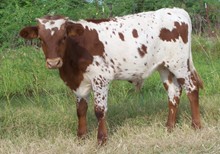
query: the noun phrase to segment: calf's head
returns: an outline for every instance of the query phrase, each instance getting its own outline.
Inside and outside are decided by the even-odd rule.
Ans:
[[[32,39],[37,38],[41,40],[42,49],[43,49],[45,55],[46,61],[46,66],[51,69],[54,68],[58,68],[62,67],[65,53],[67,47],[67,43],[68,37],[73,37],[77,35],[82,35],[84,31],[83,27],[80,25],[75,24],[71,22],[69,22],[67,17],[59,16],[45,16],[41,18],[37,18],[38,24],[37,26],[30,26],[23,28],[20,32],[20,36],[26,39]]]

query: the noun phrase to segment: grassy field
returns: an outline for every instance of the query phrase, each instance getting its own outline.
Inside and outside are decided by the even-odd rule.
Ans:
[[[101,147],[97,147],[96,143],[97,123],[93,110],[93,104],[90,100],[88,115],[88,137],[84,141],[78,140],[76,136],[77,120],[75,102],[75,98],[71,91],[65,86],[59,77],[56,70],[51,71],[45,68],[45,61],[42,52],[30,47],[25,47],[14,50],[9,50],[0,52],[0,153],[24,153],[26,154],[35,153],[51,154],[70,153],[133,153],[217,153],[220,151],[220,82],[220,38],[206,38],[193,36],[193,55],[195,65],[204,82],[205,89],[201,91],[200,101],[203,129],[195,131],[191,127],[191,117],[189,107],[189,103],[184,93],[179,108],[178,121],[174,132],[170,133],[166,131],[165,124],[168,112],[167,97],[166,93],[160,81],[158,73],[154,73],[154,75],[147,79],[143,88],[140,93],[136,93],[132,85],[124,81],[114,81],[111,85],[109,94],[108,111],[107,117],[109,134],[109,139],[106,146]]]

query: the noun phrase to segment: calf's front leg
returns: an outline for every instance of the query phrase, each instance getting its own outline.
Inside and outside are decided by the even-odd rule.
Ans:
[[[86,100],[82,98],[78,98],[77,101],[77,105],[76,103],[77,108],[78,124],[77,136],[80,138],[86,137],[85,136],[87,132],[87,126],[86,115],[88,107]]]
[[[106,120],[107,102],[108,87],[109,83],[104,77],[100,76],[99,77],[94,79],[92,85],[94,93],[94,109],[96,117],[98,121],[98,132],[97,136],[98,142],[99,145],[103,145],[107,140],[107,133]]]
[[[97,137],[99,146],[100,145],[104,145],[102,144],[106,143],[107,139],[107,134],[106,121],[105,112],[106,114],[105,108],[100,106],[95,105],[95,109],[94,107],[96,118],[97,116],[98,124],[98,132]]]

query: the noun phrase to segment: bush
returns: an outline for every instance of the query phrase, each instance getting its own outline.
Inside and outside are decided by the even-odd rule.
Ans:
[[[206,11],[204,7],[205,1],[209,7],[209,13],[208,15],[211,23],[218,27],[220,14],[218,10],[220,6],[220,2],[216,0],[201,0],[203,1],[186,0],[182,1],[178,0],[156,1],[152,0],[126,0],[122,1],[114,0],[110,0],[106,1],[102,0],[94,0],[89,2],[89,0],[58,0],[54,1],[46,0],[38,0],[34,1],[28,0],[1,0],[0,11],[0,49],[4,49],[9,47],[14,48],[20,45],[24,44],[24,40],[20,39],[18,35],[19,31],[23,26],[36,24],[34,19],[45,15],[52,14],[61,14],[69,17],[74,20],[88,18],[104,18],[112,16],[118,16],[145,11],[155,10],[164,7],[180,7],[185,9],[189,12],[193,19],[192,19],[194,28],[199,29],[195,32],[205,31],[203,27],[209,26],[206,21]]]
[[[45,0],[30,1],[11,0],[12,1],[3,0],[3,2],[1,2],[0,13],[0,28],[1,26],[0,33],[0,45],[2,49],[7,47],[14,48],[20,45],[24,42],[21,38],[20,40],[18,34],[21,28],[28,25],[32,25],[36,24],[35,18],[37,18],[50,14],[50,15],[57,14],[61,14],[67,16],[68,16],[72,19],[79,19],[77,18],[82,17],[84,18],[85,16],[90,17],[95,14],[95,5],[92,3],[87,3],[82,1],[80,2],[77,0],[67,0],[69,1],[59,0],[55,1]]]

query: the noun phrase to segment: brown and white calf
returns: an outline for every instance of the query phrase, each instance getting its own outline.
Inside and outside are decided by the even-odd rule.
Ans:
[[[101,144],[105,142],[107,138],[106,120],[107,102],[107,98],[109,85],[112,80],[127,80],[133,83],[140,90],[144,80],[156,70],[160,73],[161,79],[168,94],[169,111],[167,125],[169,130],[173,128],[176,120],[177,108],[183,88],[185,89],[191,105],[192,115],[192,126],[196,128],[201,128],[199,105],[199,88],[203,87],[202,82],[197,73],[193,64],[191,50],[191,21],[188,13],[181,9],[174,8],[172,9],[162,9],[155,11],[147,12],[108,19],[96,20],[86,20],[74,21],[62,16],[47,16],[37,19],[38,23],[37,26],[25,27],[20,32],[20,36],[26,39],[40,38],[42,47],[46,60],[46,66],[51,69],[58,68],[62,79],[70,89],[72,89],[77,97],[78,135],[80,137],[84,136],[87,132],[86,117],[88,97],[92,90],[94,93],[94,105],[95,114],[98,120],[98,142]]]

